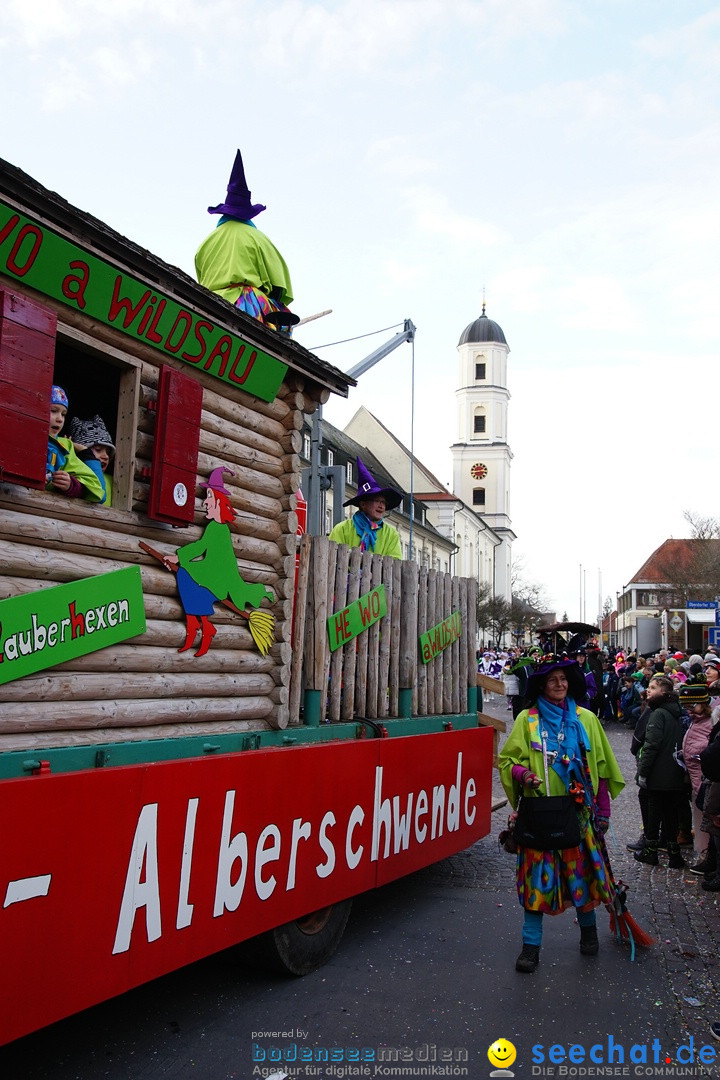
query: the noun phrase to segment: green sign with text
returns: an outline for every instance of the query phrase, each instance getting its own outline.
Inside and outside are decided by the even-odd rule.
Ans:
[[[0,601],[0,685],[111,645],[145,632],[146,624],[139,566],[124,569],[6,599]]]
[[[134,277],[87,252],[50,229],[31,220],[0,201],[0,270],[38,291],[157,349],[268,402],[274,400],[287,370],[285,364],[235,335],[224,330]]]
[[[327,620],[330,650],[333,651],[355,638],[362,632],[387,614],[387,604],[385,586],[380,585],[345,608],[333,614]]]
[[[422,662],[427,663],[437,655],[460,638],[462,631],[461,613],[458,609],[446,619],[420,636],[419,640]]]

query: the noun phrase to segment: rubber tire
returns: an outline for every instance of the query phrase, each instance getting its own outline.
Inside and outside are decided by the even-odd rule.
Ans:
[[[324,964],[335,952],[341,940],[351,911],[352,899],[335,904],[275,928],[247,943],[250,948],[244,952],[254,963],[296,976],[306,975]]]

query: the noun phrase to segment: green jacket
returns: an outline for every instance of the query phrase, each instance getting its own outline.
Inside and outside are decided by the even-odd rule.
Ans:
[[[529,769],[542,779],[545,775],[542,753],[531,746],[528,710],[524,710],[518,716],[499,756],[498,767],[503,787],[513,808],[515,808],[524,789],[512,777],[512,767],[516,764]],[[596,716],[588,710],[578,707],[578,716],[588,736],[590,743],[587,755],[594,792],[597,797],[599,779],[606,779],[609,795],[614,799],[624,787],[624,780],[605,732]],[[561,779],[553,769],[549,768],[550,793],[546,793],[543,782],[541,794],[559,795],[567,793]]]
[[[289,270],[282,256],[267,236],[256,228],[236,220],[230,220],[215,228],[199,247],[195,257],[196,274],[200,284],[221,296],[234,305],[241,293],[241,285],[249,285],[269,297],[274,288],[276,297],[284,306],[289,306],[293,298]]]
[[[403,558],[400,540],[397,530],[386,522],[383,522],[376,535],[376,542],[374,554],[391,556],[399,559]],[[329,539],[337,543],[345,544],[352,548],[360,546],[360,538],[354,526],[352,518],[349,518],[335,526],[329,535]]]

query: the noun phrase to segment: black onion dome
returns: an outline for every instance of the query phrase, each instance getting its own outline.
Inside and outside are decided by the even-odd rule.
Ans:
[[[483,303],[483,311],[480,317],[466,327],[459,340],[458,345],[470,343],[488,343],[493,342],[507,345],[502,328],[495,322],[487,317],[485,313],[485,306]]]

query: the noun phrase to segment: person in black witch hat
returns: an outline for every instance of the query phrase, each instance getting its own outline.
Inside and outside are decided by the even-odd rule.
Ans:
[[[372,476],[360,457],[356,458],[358,473],[358,491],[356,496],[346,501],[343,506],[357,506],[358,510],[349,518],[335,526],[329,536],[330,540],[377,554],[388,555],[401,559],[402,553],[399,535],[396,529],[384,520],[386,512],[398,506],[402,500],[402,494],[393,488],[380,486]]]
[[[514,964],[518,973],[533,973],[539,964],[544,914],[555,915],[569,908],[574,909],[580,929],[580,953],[594,957],[599,949],[594,908],[614,902],[615,887],[598,832],[604,833],[609,825],[610,803],[625,785],[606,735],[596,716],[582,705],[585,693],[585,680],[577,663],[566,656],[540,656],[533,668],[528,667],[527,696],[531,706],[519,714],[499,756],[498,767],[503,786],[512,807],[517,807],[521,796],[532,804],[537,797],[569,795],[575,798],[580,840],[573,845],[547,851],[519,845],[517,859],[517,894],[524,911],[522,950]]]
[[[199,283],[251,316],[276,329],[289,333],[291,328],[300,319],[287,309],[293,298],[289,270],[281,254],[267,236],[256,227],[252,219],[266,209],[265,205],[252,203],[245,177],[241,154],[238,148],[224,202],[208,208],[208,213],[221,215],[216,228],[201,244],[195,256],[196,273]]]

